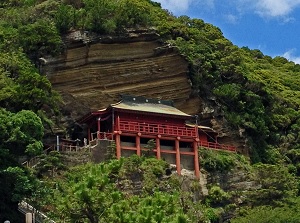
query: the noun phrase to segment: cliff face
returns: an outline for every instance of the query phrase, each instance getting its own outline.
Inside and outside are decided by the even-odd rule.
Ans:
[[[121,94],[127,94],[152,98],[168,99],[174,101],[175,107],[189,114],[200,114],[200,121],[201,125],[210,125],[218,131],[218,142],[236,146],[241,152],[246,144],[244,138],[234,136],[232,131],[226,127],[221,119],[212,118],[218,116],[217,109],[211,107],[208,99],[203,101],[198,96],[193,93],[191,82],[188,75],[188,64],[175,48],[167,45],[162,45],[159,40],[159,36],[154,31],[144,30],[133,30],[122,36],[99,36],[75,31],[64,37],[65,51],[61,56],[53,58],[49,57],[42,59],[40,69],[50,80],[54,89],[58,91],[63,97],[62,114],[63,114],[61,122],[65,128],[69,129],[69,133],[76,132],[76,127],[73,122],[92,110],[98,110],[106,107],[110,104],[118,102]],[[54,131],[61,131],[61,128]]]
[[[47,75],[52,84],[53,88],[62,94],[65,105],[65,109],[69,111],[75,119],[90,110],[97,110],[105,107],[112,103],[118,102],[120,98],[120,94],[127,94],[152,98],[170,99],[174,101],[176,107],[189,114],[196,114],[199,110],[200,101],[198,97],[191,97],[192,89],[190,81],[188,77],[188,63],[179,54],[175,49],[169,46],[164,46],[160,44],[158,35],[150,31],[143,30],[129,32],[126,36],[110,37],[87,35],[86,33],[74,32],[64,38],[66,49],[62,56],[55,58],[46,58],[47,63],[41,66],[41,71]],[[76,115],[72,110],[76,108]]]

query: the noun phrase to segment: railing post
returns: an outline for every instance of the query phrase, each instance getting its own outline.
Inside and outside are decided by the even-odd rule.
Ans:
[[[26,217],[26,223],[33,223],[33,214],[31,213],[26,213],[25,217],[26,215],[25,219]]]

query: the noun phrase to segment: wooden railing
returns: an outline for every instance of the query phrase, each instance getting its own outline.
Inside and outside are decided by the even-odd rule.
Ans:
[[[217,143],[213,142],[207,142],[199,141],[198,146],[201,147],[212,149],[221,150],[229,151],[234,152],[236,152],[236,147],[222,144]]]
[[[78,146],[67,144],[62,143],[58,145],[58,148],[57,145],[53,145],[47,148],[47,149],[43,151],[43,154],[47,154],[51,151],[68,152],[77,152],[82,151],[85,147]],[[28,167],[32,168],[38,164],[40,162],[41,158],[39,156],[35,156],[37,157],[34,157],[29,160],[23,162],[22,165]]]
[[[40,162],[40,158],[41,157],[38,156],[34,157],[29,160],[23,162],[22,165],[28,167],[32,167],[36,165],[36,164]],[[51,146],[50,146],[42,152],[45,154],[48,154],[50,150],[51,151],[55,149],[55,146],[53,145]]]
[[[96,133],[92,133],[91,136],[91,140],[100,139],[105,139],[112,140],[113,138],[113,133],[109,132],[94,132]]]
[[[34,218],[33,222],[36,223],[41,223],[45,222],[54,223],[56,222],[52,220],[47,216],[43,213],[39,211],[25,201],[23,199],[18,205],[18,211],[25,215],[27,214],[25,213],[30,213],[34,214]]]
[[[82,147],[73,145],[64,144],[60,144],[59,146],[59,150],[57,151],[64,152],[69,152],[74,151],[76,152],[82,150]]]
[[[195,128],[190,128],[172,125],[164,124],[159,124],[145,123],[126,121],[120,121],[119,125],[117,130],[118,130],[126,132],[131,132],[135,133],[139,132],[143,134],[160,135],[174,136],[189,137],[193,137],[193,138],[197,137],[197,132]]]

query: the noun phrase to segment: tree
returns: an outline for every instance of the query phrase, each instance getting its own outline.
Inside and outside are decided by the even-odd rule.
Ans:
[[[123,194],[116,189],[115,185],[110,182],[109,176],[120,168],[120,162],[115,160],[107,165],[102,164],[98,165],[89,165],[78,167],[67,175],[67,181],[59,183],[58,190],[54,191],[54,202],[55,212],[59,215],[61,219],[68,220],[79,220],[83,221],[87,220],[92,223],[95,223],[103,221],[108,218],[109,212],[107,211],[113,203],[119,202]]]
[[[74,27],[77,15],[75,9],[70,5],[68,5],[62,4],[58,9],[55,15],[55,23],[58,30],[62,33],[66,33],[72,26]]]
[[[3,222],[8,219],[12,222],[23,222],[24,216],[19,216],[17,211],[18,207],[18,202],[19,202],[26,197],[30,196],[33,192],[37,190],[38,183],[33,175],[27,171],[20,167],[17,167],[17,165],[8,155],[2,156],[4,152],[0,150],[0,159],[1,163],[8,159],[9,159],[10,163],[6,162],[5,168],[2,164],[0,167],[0,180],[1,178],[0,191],[1,196],[0,205],[0,222]]]
[[[41,141],[43,136],[43,131],[44,129],[40,118],[36,114],[31,111],[23,110],[15,114],[0,108],[0,142],[0,149],[7,150],[11,154],[18,156],[27,154],[28,155],[37,155],[42,151],[43,145]]]
[[[298,186],[297,179],[293,175],[289,173],[287,168],[282,165],[277,165],[263,164],[259,163],[254,166],[254,172],[255,174],[254,179],[259,186],[259,188],[249,191],[247,196],[248,198],[247,200],[250,204],[255,206],[260,205],[280,205],[284,203],[289,199],[296,196],[298,192]]]
[[[59,101],[59,97],[57,93],[52,90],[51,84],[47,77],[40,75],[37,70],[29,60],[24,53],[19,50],[8,52],[0,52],[0,85],[5,86],[0,89],[1,96],[0,97],[0,107],[4,107],[8,110],[15,112],[21,111],[22,109],[31,110],[37,113],[43,106],[47,106],[53,110],[57,112],[57,102]]]
[[[155,184],[152,190],[146,191],[139,195],[131,195],[121,191],[119,188],[124,182],[124,168],[132,169],[134,163],[143,171],[153,171],[153,174],[149,175],[145,173],[143,178],[150,178],[143,180],[144,185],[158,176],[154,174],[161,175],[162,170],[157,167],[155,170],[151,170],[155,162],[159,167],[166,164],[162,161],[151,158],[142,158],[135,156],[132,158],[117,160],[112,160],[106,163],[96,164],[89,164],[70,169],[64,177],[64,181],[56,182],[56,188],[49,195],[48,201],[52,201],[51,211],[50,215],[55,219],[57,218],[68,222],[79,221],[95,223],[101,222],[138,223],[145,223],[160,222],[165,223],[174,222],[186,222],[189,218],[184,212],[181,206],[180,197],[177,192],[170,192],[159,191]]]
[[[24,50],[24,51],[33,61],[37,63],[39,58],[44,55],[50,54],[54,55],[59,53],[61,49],[62,42],[58,32],[53,21],[47,19],[40,19],[35,22],[31,24],[27,24],[19,27],[18,32],[19,30],[19,39],[20,45]]]
[[[104,0],[84,0],[85,7],[86,13],[86,28],[90,29],[99,33],[110,33],[114,31],[116,27],[116,25],[114,19],[114,15],[116,7],[116,1]]]
[[[37,171],[37,175],[40,175],[47,174],[48,171],[50,171],[50,176],[54,178],[58,171],[64,170],[67,168],[66,165],[63,164],[62,159],[62,155],[57,151],[52,151],[47,155],[48,154],[43,154],[39,156],[39,161],[35,169]]]

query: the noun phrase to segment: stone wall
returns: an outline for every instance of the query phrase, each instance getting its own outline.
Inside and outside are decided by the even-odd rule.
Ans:
[[[98,163],[103,162],[108,159],[108,157],[113,154],[110,154],[110,152],[116,153],[115,152],[115,148],[112,148],[113,142],[114,141],[108,140],[97,140],[97,144],[91,148],[91,152],[92,160],[94,163]]]
[[[69,151],[61,152],[61,153],[63,157],[62,159],[65,165],[66,165],[69,167],[70,167],[87,163],[92,161],[91,156],[90,150],[87,148],[85,148],[80,151],[74,152],[76,151]]]

